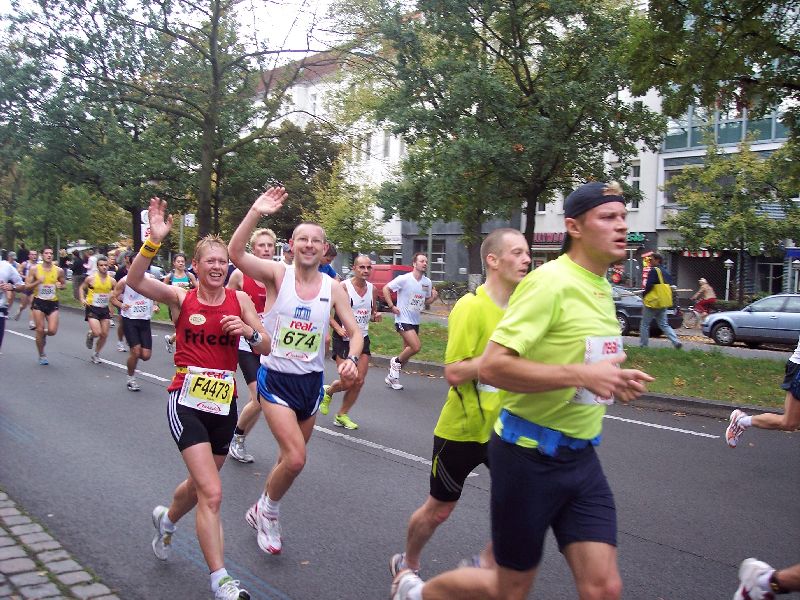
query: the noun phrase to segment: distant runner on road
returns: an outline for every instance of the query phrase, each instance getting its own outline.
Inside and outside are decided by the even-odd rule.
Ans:
[[[148,212],[151,232],[129,269],[127,284],[142,295],[169,306],[176,328],[175,374],[169,386],[168,421],[171,432],[188,470],[188,477],[175,489],[170,507],[156,506],[152,515],[156,533],[151,544],[155,555],[165,561],[168,557],[176,523],[196,506],[197,538],[210,572],[210,584],[215,600],[249,600],[250,596],[228,573],[224,566],[222,525],[220,515],[222,488],[218,472],[224,464],[237,418],[235,378],[239,338],[244,337],[253,348],[263,354],[268,354],[271,347],[251,300],[245,293],[226,289],[224,285],[228,263],[228,253],[224,242],[216,236],[206,236],[197,243],[193,263],[198,279],[198,287],[188,290],[145,277],[150,261],[157,253],[162,241],[169,233],[174,219],[166,213],[167,203],[153,197]]]
[[[383,287],[384,298],[391,311],[395,316],[395,329],[401,336],[403,340],[403,349],[399,355],[390,358],[389,372],[384,382],[393,390],[400,390],[404,387],[399,382],[400,371],[410,358],[417,354],[421,348],[421,342],[419,337],[420,315],[423,308],[428,308],[436,299],[438,295],[430,280],[425,274],[427,269],[428,259],[424,253],[415,253],[412,259],[413,271],[396,277]],[[392,290],[397,293],[397,306],[392,302],[391,295]]]
[[[46,337],[56,335],[59,324],[59,310],[58,291],[65,288],[65,276],[64,271],[53,263],[54,253],[52,247],[45,247],[42,252],[42,264],[31,265],[27,275],[26,285],[33,288],[33,299],[31,307],[36,333],[36,344],[40,365],[48,365],[49,361],[45,353]]]

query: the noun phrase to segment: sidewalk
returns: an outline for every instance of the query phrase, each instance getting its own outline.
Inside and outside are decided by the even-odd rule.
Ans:
[[[120,600],[108,587],[99,582],[97,577],[73,560],[71,555],[39,524],[34,521],[4,492],[0,490],[0,599],[16,600],[49,599],[71,599]]]

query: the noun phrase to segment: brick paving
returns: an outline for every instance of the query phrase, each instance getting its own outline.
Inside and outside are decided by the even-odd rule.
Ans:
[[[119,596],[97,579],[95,575],[75,561],[69,552],[40,525],[31,518],[5,493],[0,490],[0,600],[72,599],[119,600]]]

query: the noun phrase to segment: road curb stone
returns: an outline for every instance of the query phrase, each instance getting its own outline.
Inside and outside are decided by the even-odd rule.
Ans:
[[[0,600],[16,600],[61,598],[75,600],[119,600],[118,596],[94,575],[74,560],[68,551],[61,546],[39,523],[29,517],[18,504],[0,489],[0,501],[5,509],[0,515]],[[21,517],[26,521],[20,522]]]

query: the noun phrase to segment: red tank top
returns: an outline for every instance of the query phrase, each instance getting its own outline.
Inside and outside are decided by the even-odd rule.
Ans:
[[[238,363],[238,348],[239,336],[231,336],[223,333],[220,322],[221,318],[226,315],[241,316],[241,310],[235,290],[225,289],[225,301],[216,307],[203,304],[197,299],[197,289],[192,289],[185,296],[176,326],[176,349],[173,360],[177,368],[192,366],[235,371]],[[176,373],[167,390],[173,391],[181,388],[185,377],[185,373]]]
[[[250,296],[255,306],[257,313],[263,313],[264,311],[266,300],[266,288],[258,285],[254,279],[246,275],[242,274],[242,290]]]

